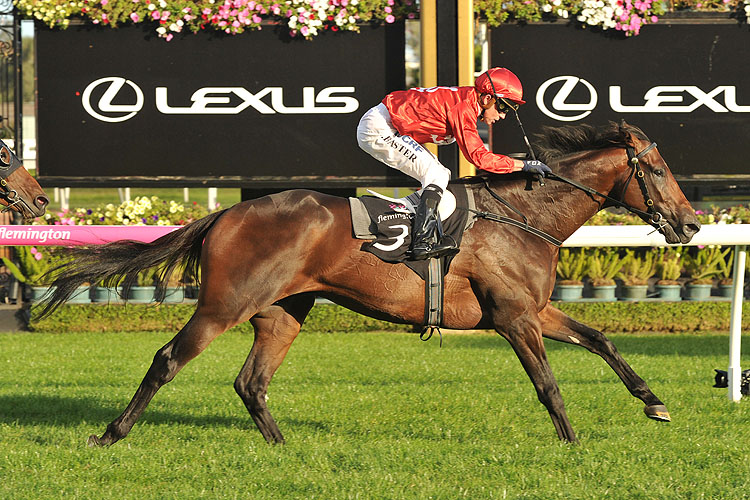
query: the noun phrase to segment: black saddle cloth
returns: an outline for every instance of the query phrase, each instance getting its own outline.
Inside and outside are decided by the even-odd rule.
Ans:
[[[426,279],[429,264],[428,260],[418,261],[407,260],[407,252],[411,243],[411,234],[413,213],[405,213],[393,202],[372,196],[364,196],[359,198],[363,203],[371,221],[370,227],[378,239],[363,243],[361,249],[375,255],[383,261],[394,263],[404,263],[422,278]],[[443,222],[443,231],[446,236],[454,239],[458,247],[460,245],[468,216],[468,198],[465,186],[461,185],[450,185],[449,189],[454,195],[456,199],[456,208],[449,218]],[[448,272],[449,266],[454,256],[442,257],[444,273]]]

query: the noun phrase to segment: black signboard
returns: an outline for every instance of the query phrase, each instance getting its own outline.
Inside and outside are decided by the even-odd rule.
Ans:
[[[236,36],[190,34],[167,42],[141,27],[102,28],[74,26],[62,31],[39,28],[37,34],[38,130],[38,173],[45,185],[85,185],[93,182],[134,185],[156,180],[186,186],[206,183],[216,186],[354,186],[363,184],[403,184],[403,175],[377,162],[357,147],[356,126],[362,114],[380,101],[387,92],[404,87],[404,26],[361,26],[361,33],[323,33],[313,41],[283,40],[274,26]]]
[[[526,131],[532,134],[543,125],[558,126],[568,124],[588,123],[597,126],[622,119],[639,127],[654,141],[675,175],[682,178],[701,176],[748,176],[750,172],[747,159],[750,134],[750,64],[744,55],[750,52],[750,31],[731,20],[701,24],[699,20],[663,20],[644,27],[640,35],[626,39],[585,30],[561,23],[518,26],[503,26],[491,32],[491,62],[493,66],[504,66],[514,71],[523,82],[526,104],[520,110]],[[526,151],[523,141],[509,118],[502,126],[495,125],[493,132],[493,149],[497,152]]]

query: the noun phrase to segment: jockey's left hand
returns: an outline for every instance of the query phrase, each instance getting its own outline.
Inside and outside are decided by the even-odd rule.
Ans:
[[[538,160],[523,160],[524,167],[523,165],[522,171],[524,172],[542,175],[540,176],[544,178],[548,174],[552,173],[552,169],[542,162]]]

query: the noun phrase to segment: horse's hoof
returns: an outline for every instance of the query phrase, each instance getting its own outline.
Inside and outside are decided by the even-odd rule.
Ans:
[[[103,446],[99,439],[96,435],[90,435],[88,439],[87,440],[87,446],[90,447],[99,447]]]
[[[646,416],[657,421],[670,422],[671,420],[669,413],[664,405],[649,405],[644,408],[644,412]]]

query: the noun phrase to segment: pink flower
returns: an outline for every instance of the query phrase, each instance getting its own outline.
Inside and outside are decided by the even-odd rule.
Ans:
[[[152,13],[152,18],[156,20],[159,20],[161,15],[159,11],[155,10]]]
[[[386,23],[391,23],[395,22],[395,17],[392,15],[388,15],[385,19]]]
[[[30,248],[30,252],[32,255],[36,255],[38,253],[38,249],[37,251],[36,247],[32,247]]]
[[[309,33],[309,29],[307,26],[303,26],[300,28],[300,32],[303,36],[307,36]]]
[[[167,42],[171,41],[172,37],[173,39],[173,34],[171,33],[169,33],[165,38]]]
[[[104,6],[108,4],[108,0],[101,0],[101,5]]]
[[[41,254],[42,253],[35,253],[34,256],[35,260],[39,261],[43,258]]]
[[[390,6],[386,6],[384,9],[384,10],[386,13],[390,13],[392,12],[392,8]]]
[[[658,21],[658,17],[654,15],[653,17],[652,15],[650,19],[652,23],[657,23]]]
[[[138,23],[140,20],[140,18],[138,14],[134,12],[135,13],[131,13],[129,17],[134,23]]]
[[[254,14],[252,17],[253,24],[254,23],[259,24],[262,20],[258,15]]]

